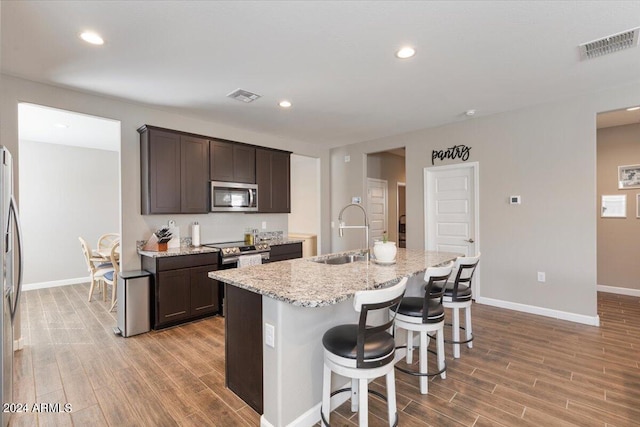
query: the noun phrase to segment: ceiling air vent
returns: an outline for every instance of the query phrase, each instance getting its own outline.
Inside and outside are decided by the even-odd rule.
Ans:
[[[261,97],[262,96],[245,90],[239,89],[237,89],[226,96],[246,103],[249,103]]]
[[[581,58],[581,60],[591,59],[618,51],[629,48],[634,47],[638,45],[638,38],[640,27],[623,32],[608,36],[579,46]]]

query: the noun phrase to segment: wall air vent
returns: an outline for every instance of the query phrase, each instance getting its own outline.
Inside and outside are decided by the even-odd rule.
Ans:
[[[239,89],[237,89],[232,92],[226,96],[246,103],[249,103],[261,97],[262,96],[245,90]]]
[[[637,46],[640,27],[609,36],[583,44],[579,45],[581,60],[591,59],[619,51],[625,49]]]

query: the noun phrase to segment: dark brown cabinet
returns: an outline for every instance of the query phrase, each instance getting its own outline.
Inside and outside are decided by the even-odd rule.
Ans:
[[[215,314],[219,311],[219,282],[208,277],[208,272],[217,270],[218,253],[199,254],[164,257],[152,257],[142,256],[142,267],[153,274],[154,284],[151,300],[151,323],[154,329],[159,329]]]
[[[256,183],[256,151],[255,147],[243,144],[232,142],[212,140],[210,144],[210,180],[217,181],[247,183]]]
[[[290,213],[290,152],[264,149],[256,149],[256,182],[258,185],[258,212],[265,213]]]
[[[292,259],[298,258],[302,258],[302,242],[297,242],[295,243],[291,243],[271,246],[270,251],[270,257],[269,262],[274,262]]]
[[[262,327],[262,295],[227,284],[225,288],[226,313],[225,318],[225,376],[226,386],[252,407],[259,414],[263,414],[263,350]]]
[[[160,128],[145,125],[139,129],[141,145],[141,214],[195,213],[205,213],[209,211],[209,189],[208,185],[209,169],[209,143],[207,139]]]

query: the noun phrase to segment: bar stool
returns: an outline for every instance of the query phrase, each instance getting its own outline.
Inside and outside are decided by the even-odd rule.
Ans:
[[[393,336],[388,332],[393,326],[395,315],[387,316],[390,307],[399,305],[406,287],[407,278],[405,276],[398,284],[387,288],[356,292],[353,303],[355,311],[360,313],[358,324],[338,325],[328,330],[323,336],[324,356],[324,366],[321,416],[323,425],[329,426],[331,407],[331,397],[339,393],[351,391],[352,412],[359,411],[359,426],[364,427],[368,426],[368,392],[387,400],[389,426],[395,426],[398,422],[396,406],[394,365],[395,343]],[[368,380],[386,375],[387,397],[373,390],[368,390]],[[346,388],[331,392],[332,372],[351,379],[351,388]],[[377,312],[382,309],[382,324],[371,326],[372,320],[369,314]]]
[[[473,276],[480,259],[480,253],[474,257],[460,257],[455,260],[454,273],[455,277],[453,282],[447,281],[443,298],[443,307],[452,309],[452,340],[445,340],[445,342],[453,344],[453,352],[454,358],[460,358],[460,344],[467,344],[468,349],[473,347],[473,342],[471,315],[472,295],[471,285]],[[465,309],[465,327],[460,327],[460,309]],[[460,340],[460,331],[461,329],[466,331],[466,340]]]
[[[395,330],[402,329],[407,331],[406,358],[407,365],[412,363],[413,345],[413,332],[419,332],[419,371],[406,369],[396,365],[396,369],[407,374],[420,377],[420,390],[422,394],[427,394],[429,377],[440,375],[442,379],[446,379],[446,371],[444,341],[444,325],[445,319],[443,303],[444,288],[455,264],[451,261],[448,265],[441,267],[431,267],[426,270],[424,278],[425,284],[424,288],[425,294],[421,297],[404,297],[399,305],[395,322]],[[436,338],[436,345],[438,372],[428,373],[428,352],[435,353],[428,348],[430,338]],[[434,287],[437,287],[438,291],[434,293]],[[428,335],[432,332],[436,335]],[[395,347],[402,348],[406,346]]]

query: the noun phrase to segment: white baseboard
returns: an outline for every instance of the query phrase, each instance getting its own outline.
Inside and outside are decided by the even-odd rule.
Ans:
[[[589,316],[545,308],[506,301],[489,298],[485,298],[481,297],[476,300],[477,303],[528,313],[554,318],[560,319],[593,326],[600,326],[599,316]]]
[[[636,289],[617,287],[610,286],[604,285],[597,285],[597,291],[616,294],[640,297],[640,289]]]
[[[90,282],[90,277],[82,277],[78,278],[66,279],[54,281],[25,284],[22,286],[22,290],[25,291],[63,286],[84,283]]]
[[[321,411],[322,402],[321,402],[311,408],[287,425],[287,427],[307,427],[312,426],[321,421],[320,411]],[[350,399],[351,395],[350,393],[339,393],[331,398],[331,406],[333,410],[345,402]],[[260,418],[260,427],[273,427],[275,426],[266,420],[263,413]],[[351,383],[350,381],[338,388],[351,388]]]

